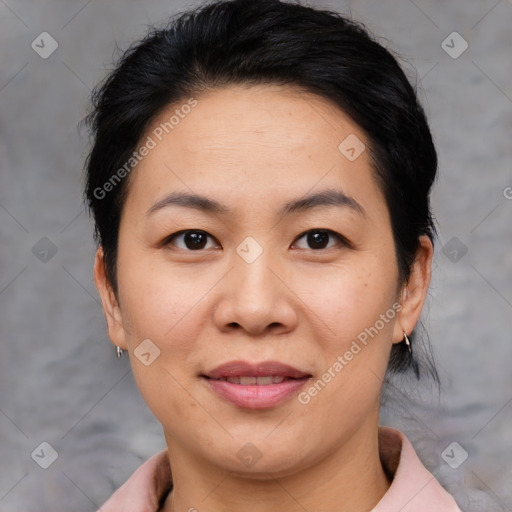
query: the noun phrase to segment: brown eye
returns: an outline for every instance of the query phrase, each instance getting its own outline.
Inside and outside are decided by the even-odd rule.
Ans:
[[[340,235],[331,230],[321,229],[314,229],[308,231],[299,237],[298,240],[305,239],[309,247],[298,247],[301,248],[319,250],[329,248],[334,246],[340,242],[345,243],[345,239]],[[331,243],[331,245],[328,245],[331,238],[335,238],[335,243]]]
[[[185,230],[173,234],[166,238],[164,245],[174,245],[181,249],[193,251],[201,250],[207,248],[211,248],[206,246],[209,238],[214,238],[206,232],[201,230]],[[178,240],[178,244],[174,242]]]

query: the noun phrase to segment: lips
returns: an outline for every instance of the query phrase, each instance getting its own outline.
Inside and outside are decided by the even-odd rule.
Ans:
[[[303,385],[308,381],[311,375],[296,368],[274,361],[252,364],[242,361],[234,361],[222,365],[202,375],[209,389],[219,397],[241,408],[256,409],[270,408],[276,406],[298,392]]]
[[[260,378],[261,377],[280,377],[298,379],[311,376],[311,375],[291,366],[274,361],[271,361],[253,364],[243,361],[234,361],[223,364],[204,374],[205,377],[218,380],[225,380],[229,378],[252,377]],[[245,383],[239,382],[243,385]]]
[[[234,384],[245,385],[256,385],[260,386],[264,385],[279,384],[285,380],[289,380],[291,378],[284,376],[280,375],[270,376],[240,376],[224,377],[213,380],[226,381]]]

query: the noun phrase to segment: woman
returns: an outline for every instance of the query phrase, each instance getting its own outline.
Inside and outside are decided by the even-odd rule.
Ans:
[[[89,118],[95,140],[87,162],[86,196],[96,222],[97,251],[93,275],[104,307],[109,335],[119,353],[128,352],[139,391],[163,428],[168,449],[152,457],[102,506],[101,511],[322,511],[459,511],[455,501],[423,466],[406,437],[397,430],[378,425],[380,399],[385,375],[412,370],[418,377],[429,364],[418,360],[414,333],[429,287],[435,230],[428,196],[436,175],[437,159],[428,125],[414,91],[393,56],[369,36],[363,27],[336,14],[274,0],[219,1],[184,15],[132,47],[93,96],[94,108]]]

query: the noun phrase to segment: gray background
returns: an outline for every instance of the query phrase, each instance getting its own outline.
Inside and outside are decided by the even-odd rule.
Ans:
[[[94,249],[91,223],[81,203],[82,167],[88,143],[87,134],[76,127],[86,112],[90,90],[110,67],[116,44],[122,49],[146,32],[146,26],[197,2],[114,0],[26,1],[0,0],[1,73],[0,78],[1,181],[0,190],[1,261],[0,274],[0,511],[94,511],[145,459],[164,446],[161,428],[146,408],[132,379],[128,358],[118,360],[106,334],[104,318],[92,277]],[[382,412],[382,422],[402,429],[414,444],[426,465],[457,499],[463,511],[512,511],[512,325],[512,201],[505,196],[511,186],[512,78],[512,3],[507,0],[431,0],[331,1],[312,3],[353,15],[404,57],[410,78],[418,83],[440,155],[440,177],[432,197],[440,233],[429,300],[423,316],[443,379],[442,396],[408,382],[399,383],[394,398]],[[30,46],[42,31],[48,31],[60,46],[48,59],[42,59]],[[47,469],[42,469],[30,455],[45,440],[58,452],[58,459]],[[470,44],[467,50],[456,59],[447,54],[441,43],[455,30]],[[467,460],[454,470],[440,456],[453,440],[469,454]],[[447,40],[455,52],[462,47]]]

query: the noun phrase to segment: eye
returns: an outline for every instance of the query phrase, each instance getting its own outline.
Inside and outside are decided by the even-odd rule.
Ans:
[[[332,247],[336,245],[336,243],[329,245],[329,238],[333,237],[337,238],[338,244],[340,241],[342,245],[349,245],[348,241],[342,236],[335,232],[331,230],[325,229],[313,229],[306,232],[300,236],[297,240],[306,239],[307,244],[311,247],[298,247],[301,249],[306,249],[310,248],[315,250],[319,250],[328,248]]]
[[[194,251],[212,248],[216,246],[206,247],[208,238],[214,238],[206,232],[202,230],[184,230],[175,233],[169,236],[164,240],[162,245],[166,246],[169,245],[174,245],[181,249]],[[181,241],[181,247],[178,243],[174,243],[175,240]]]
[[[162,242],[163,246],[173,245],[180,249],[191,251],[198,251],[204,249],[216,248],[215,244],[208,246],[208,238],[214,240],[214,238],[206,232],[202,230],[189,230],[180,231],[170,235]],[[297,240],[305,239],[309,247],[297,247],[300,249],[308,249],[319,250],[331,248],[339,244],[349,246],[349,242],[341,235],[331,230],[325,229],[311,229],[299,236]],[[334,243],[330,243],[330,239],[334,239]],[[297,246],[297,242],[293,245]]]

